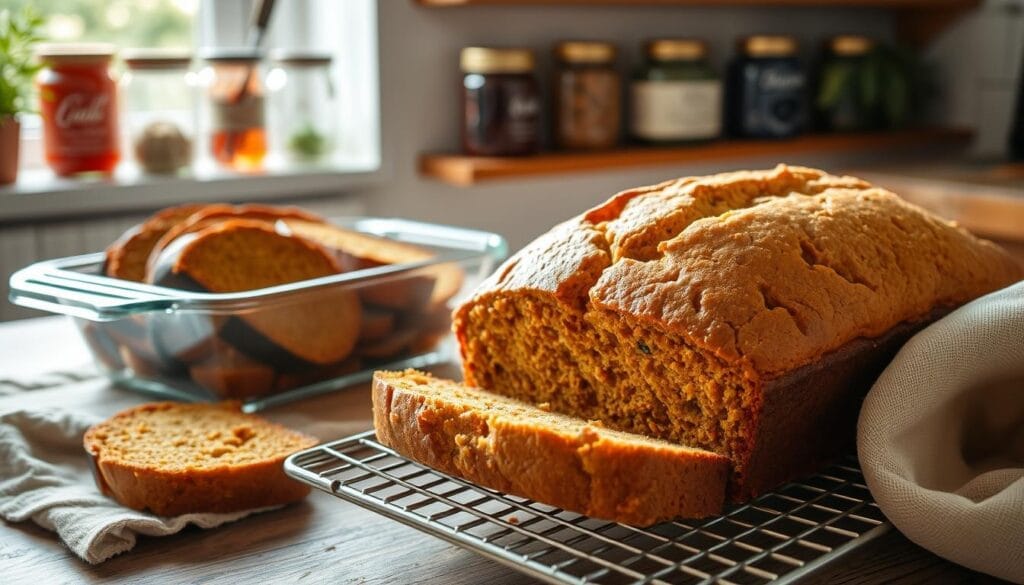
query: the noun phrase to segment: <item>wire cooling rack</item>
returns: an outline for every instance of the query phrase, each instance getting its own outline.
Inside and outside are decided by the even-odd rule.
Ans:
[[[640,528],[590,518],[523,498],[502,494],[442,473],[412,461],[376,441],[372,430],[291,455],[285,463],[286,473],[317,488],[505,564],[527,574],[552,583],[792,583],[891,528],[868,492],[855,458],[851,456],[813,476],[783,486],[748,503],[728,509],[722,516],[696,521],[681,520]]]

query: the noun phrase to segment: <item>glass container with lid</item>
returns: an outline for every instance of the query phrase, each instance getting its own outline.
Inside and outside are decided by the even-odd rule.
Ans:
[[[124,52],[123,57],[127,70],[121,81],[123,97],[126,107],[127,142],[137,164],[146,173],[173,174],[189,167],[191,163],[196,122],[197,82],[196,76],[190,69],[192,56],[187,50],[131,49]]]
[[[727,120],[730,131],[734,136],[765,138],[782,138],[797,135],[803,130],[807,119],[806,82],[806,73],[798,57],[798,44],[794,37],[781,35],[755,35],[740,39],[738,53],[730,67],[727,92],[728,97]]]
[[[36,76],[40,112],[43,124],[43,142],[46,161],[57,175],[68,176],[83,173],[112,174],[120,158],[118,120],[117,86],[110,72],[110,62],[114,54],[114,45],[95,43],[73,44],[40,44],[35,52],[43,67]]]
[[[534,72],[535,59],[532,51],[525,49],[502,49],[478,47],[469,47],[461,51],[460,64],[463,75],[463,101],[462,134],[463,149],[468,154],[491,156],[532,154],[538,152],[540,145],[540,91]]]
[[[555,75],[555,101],[554,105],[555,139],[559,147],[570,149],[596,149],[614,147],[618,141],[621,123],[621,77],[615,68],[616,48],[612,43],[587,41],[566,41],[555,46],[555,55],[559,65]]]
[[[274,65],[267,77],[270,103],[271,150],[282,159],[299,163],[312,163],[322,161],[329,157],[337,142],[337,118],[339,109],[331,76],[332,57],[328,53],[305,51],[282,50],[271,53],[271,58]]]
[[[635,139],[650,142],[684,142],[714,139],[721,134],[721,116],[722,86],[720,78],[708,61],[708,48],[704,41],[693,39],[661,39],[648,42],[645,48],[646,62],[638,72],[631,86],[631,133]]]
[[[826,129],[837,131],[858,131],[878,128],[882,126],[883,117],[878,104],[868,104],[865,99],[864,76],[867,57],[875,44],[871,39],[858,35],[840,35],[830,38],[826,45],[818,76],[815,108],[820,126]]]
[[[205,51],[202,56],[207,65],[201,73],[201,82],[206,91],[202,119],[208,154],[222,167],[242,171],[260,170],[268,149],[265,122],[265,108],[264,89],[260,67],[262,52],[254,49],[242,48],[238,49],[214,49]]]

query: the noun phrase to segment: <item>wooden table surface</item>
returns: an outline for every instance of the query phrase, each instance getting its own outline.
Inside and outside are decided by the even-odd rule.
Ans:
[[[515,571],[316,490],[307,501],[209,530],[190,528],[174,536],[155,538],[141,537],[135,549],[96,566],[89,565],[66,550],[55,535],[30,522],[6,523],[0,533],[0,583],[44,584],[105,582],[156,583],[435,583],[504,585],[532,582]],[[999,582],[942,560],[913,544],[894,530],[807,580],[811,583],[949,583]],[[0,380],[27,381],[48,370],[89,372],[88,357],[71,324],[60,317],[0,324]],[[284,406],[265,413],[266,417],[329,440],[371,428],[368,388],[358,387]],[[107,415],[146,399],[94,378],[52,389],[25,390],[0,397],[0,414],[20,409],[49,406]]]

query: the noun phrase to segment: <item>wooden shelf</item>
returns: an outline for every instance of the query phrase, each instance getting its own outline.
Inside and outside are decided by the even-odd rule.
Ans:
[[[969,130],[954,128],[932,128],[873,133],[813,135],[778,141],[731,140],[696,146],[660,147],[627,147],[609,151],[573,153],[555,152],[523,157],[479,157],[454,154],[423,154],[420,159],[420,174],[455,185],[470,186],[481,182],[520,177],[655,166],[715,162],[770,156],[784,158],[800,154],[881,152],[918,147],[966,145],[973,133]]]
[[[427,7],[492,6],[600,6],[629,6],[646,5],[650,6],[733,7],[752,7],[867,8],[892,10],[896,18],[896,32],[903,41],[915,46],[925,46],[964,14],[980,5],[982,0],[415,0],[419,5]]]

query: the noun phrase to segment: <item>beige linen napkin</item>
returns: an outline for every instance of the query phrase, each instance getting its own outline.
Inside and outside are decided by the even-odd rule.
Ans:
[[[864,402],[858,429],[858,452],[868,487],[886,516],[911,540],[938,555],[975,570],[1024,584],[1024,281],[977,300],[957,310],[911,339],[879,378]]]

